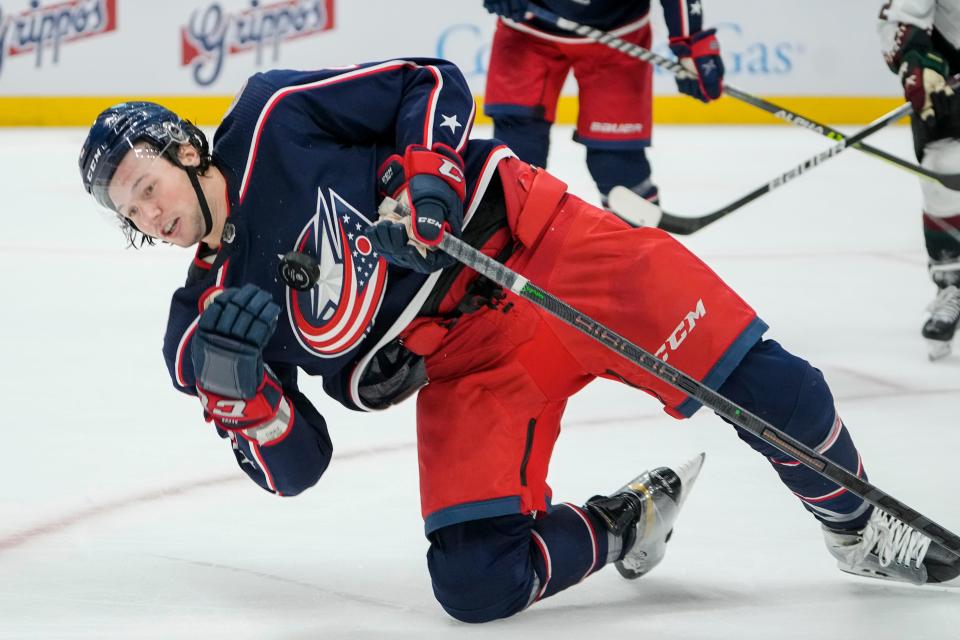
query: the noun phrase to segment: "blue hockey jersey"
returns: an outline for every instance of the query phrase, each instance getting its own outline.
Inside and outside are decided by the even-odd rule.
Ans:
[[[280,442],[265,444],[229,432],[240,466],[265,489],[283,494],[295,494],[317,481],[329,461],[331,447],[324,419],[296,387],[297,370],[323,377],[326,393],[351,409],[368,410],[358,387],[375,353],[395,339],[420,310],[443,273],[421,274],[390,265],[375,252],[362,230],[377,219],[377,170],[385,159],[413,144],[445,143],[464,157],[467,182],[464,234],[474,222],[475,214],[500,160],[513,154],[494,140],[468,140],[474,117],[474,99],[460,71],[448,61],[409,58],[313,72],[278,70],[252,76],[241,91],[214,136],[213,163],[226,177],[229,211],[220,246],[212,263],[196,258],[184,286],[174,293],[164,345],[165,360],[176,389],[196,395],[190,347],[204,295],[214,288],[252,283],[271,293],[283,308],[276,332],[264,351],[264,359],[280,379],[290,411],[291,430]],[[320,277],[313,289],[303,292],[287,287],[279,273],[280,257],[294,250],[313,256],[320,265]]]

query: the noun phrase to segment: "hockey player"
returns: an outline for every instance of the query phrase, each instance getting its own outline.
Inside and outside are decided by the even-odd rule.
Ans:
[[[628,578],[641,577],[661,561],[680,508],[700,470],[702,454],[686,464],[649,470],[609,495],[596,495],[581,505],[553,501],[546,475],[566,401],[597,376],[619,380],[659,398],[668,414],[679,419],[696,412],[699,404],[528,302],[505,292],[431,248],[446,233],[456,234],[648,349],[663,345],[663,358],[865,478],[860,458],[820,372],[762,335],[767,327],[747,304],[674,239],[657,229],[635,228],[568,193],[562,181],[517,159],[496,140],[469,139],[474,113],[471,93],[458,69],[443,60],[405,59],[308,72],[274,71],[252,76],[217,130],[212,150],[200,130],[156,103],[123,103],[105,110],[93,123],[78,160],[85,189],[116,214],[131,239],[198,247],[185,284],[173,296],[163,351],[175,389],[199,398],[206,418],[230,444],[241,468],[261,487],[278,495],[294,496],[316,483],[330,462],[332,447],[325,418],[297,388],[298,370],[323,377],[325,393],[352,410],[382,410],[416,392],[421,501],[429,545],[428,565],[436,597],[447,612],[462,621],[479,622],[509,616],[613,563]],[[825,524],[847,570],[920,583],[953,579],[958,571],[928,539],[899,529],[880,512],[743,432],[818,521]],[[414,211],[405,221],[375,214],[387,194],[407,201]]]
[[[524,19],[529,0],[483,0],[486,10],[500,15],[493,40],[486,85],[484,112],[494,120],[494,136],[507,144],[524,161],[546,168],[551,126],[555,119],[559,94],[571,68],[577,80],[579,111],[574,139],[586,146],[586,163],[600,193],[602,204],[608,207],[608,193],[618,184],[654,203],[660,202],[645,150],[652,142],[652,65],[531,17]],[[696,79],[677,79],[678,90],[706,103],[721,96],[724,67],[714,29],[702,29],[702,0],[661,0],[673,52]],[[651,44],[650,0],[534,0],[538,4],[563,17],[612,33],[623,40],[648,48]]]
[[[879,25],[884,57],[891,70],[899,75],[906,99],[913,104],[912,127],[916,155],[923,166],[937,172],[956,173],[960,170],[960,97],[946,84],[946,78],[960,70],[960,0],[888,0],[881,9]],[[929,272],[937,288],[937,296],[929,307],[930,314],[922,328],[922,335],[928,342],[930,359],[935,360],[949,355],[960,316],[960,193],[933,182],[922,181],[923,207],[922,217]]]

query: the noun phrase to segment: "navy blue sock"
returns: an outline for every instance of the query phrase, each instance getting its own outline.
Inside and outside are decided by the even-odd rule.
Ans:
[[[607,562],[608,533],[604,525],[586,510],[568,503],[564,503],[552,507],[546,515],[537,519],[532,533],[536,550],[532,557],[540,582],[540,588],[535,600],[548,597],[581,581],[604,566]]]
[[[587,166],[606,205],[606,196],[614,186],[623,186],[629,188],[648,200],[658,203],[658,190],[651,180],[651,167],[643,148],[614,150],[603,148],[587,147]]]
[[[546,167],[549,148],[551,123],[537,117],[513,115],[509,116],[499,115],[494,117],[494,137],[502,141],[523,161],[540,167]]]
[[[848,431],[836,411],[831,393],[821,373],[807,362],[787,352],[774,340],[758,342],[719,389],[721,394],[817,451],[835,463],[863,478],[867,478],[860,456]],[[840,530],[858,530],[865,526],[873,508],[861,498],[825,478],[746,431],[737,428],[738,435],[753,448],[768,458],[782,481],[801,501],[805,508],[827,527]]]
[[[608,535],[602,524],[582,508],[562,503],[536,518],[518,514],[465,522],[444,527],[429,534],[431,545],[427,553],[428,565],[436,598],[451,616],[465,622],[482,622],[511,616],[533,603],[580,582],[607,563]]]

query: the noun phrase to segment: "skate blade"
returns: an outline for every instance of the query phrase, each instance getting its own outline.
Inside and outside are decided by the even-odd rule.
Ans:
[[[615,568],[622,577],[629,580],[636,580],[644,575],[649,571],[637,571],[626,567],[621,560],[615,563]]]
[[[676,514],[672,517],[676,518],[699,475],[705,459],[705,453],[701,452],[697,456],[678,466],[667,467],[680,479],[680,493],[676,506]],[[628,567],[622,560],[615,562],[615,567],[622,577],[633,580],[641,577],[657,566],[662,559],[662,555],[650,562],[645,559],[642,567]],[[632,490],[647,496],[648,504],[652,504],[653,498],[645,486],[634,486]],[[664,544],[670,541],[674,530],[672,526],[664,538]],[[647,510],[648,518],[652,516],[653,511]],[[650,473],[656,474],[659,470],[654,470]],[[634,483],[627,486],[631,487]]]
[[[944,358],[950,355],[952,351],[952,346],[950,341],[940,341],[927,339],[928,351],[928,357],[930,361],[936,361]]]
[[[874,569],[855,567],[842,563],[838,563],[838,568],[844,572],[855,576],[896,582],[918,586],[925,584],[918,577],[902,575],[898,575],[894,572],[885,572],[879,569]]]
[[[673,469],[681,481],[681,494],[678,507],[683,505],[699,475],[705,459],[705,452],[702,452],[685,463]]]

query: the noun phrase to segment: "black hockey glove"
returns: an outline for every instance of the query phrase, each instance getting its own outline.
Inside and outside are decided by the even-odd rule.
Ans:
[[[929,133],[937,138],[936,130],[950,126],[949,120],[956,109],[953,90],[945,83],[949,72],[947,61],[934,50],[932,39],[929,32],[913,25],[901,24],[898,29],[894,49],[885,53],[885,59],[889,67],[899,75],[906,100],[910,102],[916,115],[922,120]]]
[[[683,67],[695,77],[691,78],[676,77],[678,90],[703,102],[708,102],[721,96],[723,88],[724,66],[720,53],[720,46],[715,36],[716,29],[707,29],[684,37],[670,38],[669,45]]]
[[[263,361],[262,351],[275,330],[280,309],[267,292],[252,284],[248,284],[240,288],[228,288],[214,298],[201,315],[192,343],[192,359],[198,392],[208,415],[221,428],[233,430],[253,427],[273,417],[283,396],[279,382]]]
[[[484,7],[488,12],[508,18],[515,21],[523,21],[529,0],[484,0]]]
[[[402,158],[397,154],[387,159],[379,173],[379,192],[382,197],[389,196],[406,204],[410,210],[410,220],[405,222],[384,217],[364,231],[375,249],[393,264],[423,273],[429,273],[453,265],[456,259],[436,249],[445,233],[460,234],[463,222],[463,202],[465,195],[465,182],[462,160],[454,149],[437,143],[431,151],[421,145],[410,145]]]

